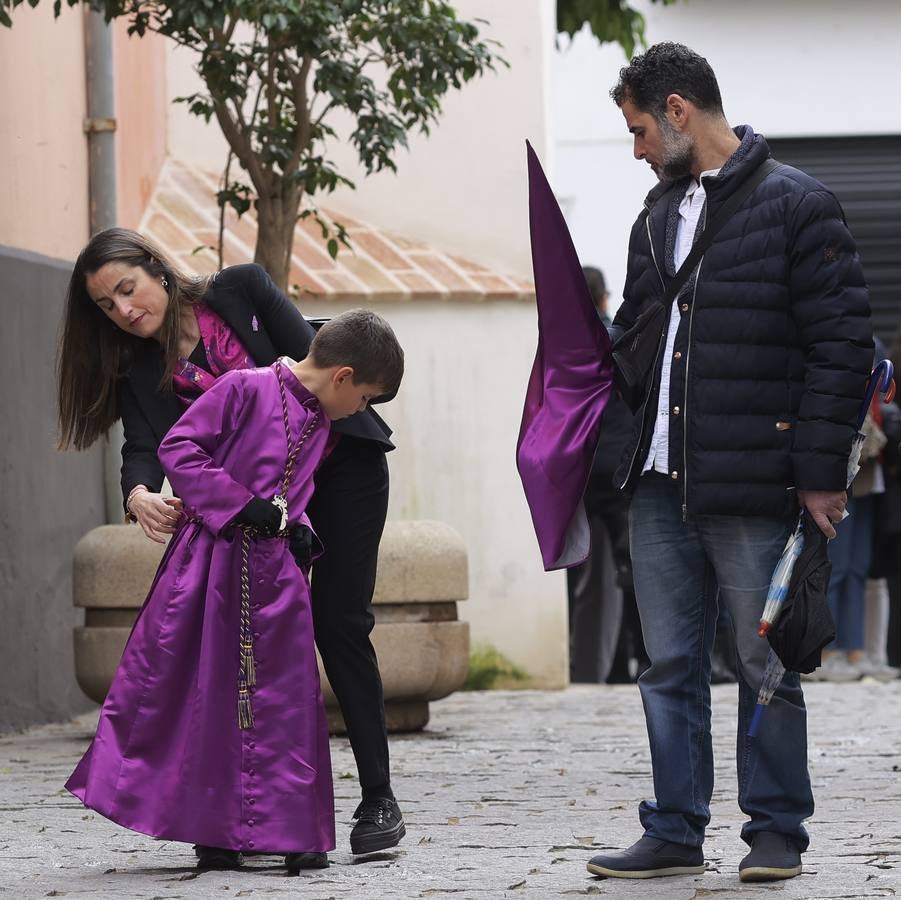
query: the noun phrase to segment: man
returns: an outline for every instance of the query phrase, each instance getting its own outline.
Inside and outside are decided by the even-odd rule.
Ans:
[[[814,810],[807,765],[806,714],[798,676],[790,672],[774,697],[757,738],[745,737],[769,645],[755,634],[767,587],[800,502],[830,538],[844,510],[847,460],[873,351],[866,287],[858,257],[837,200],[822,184],[796,169],[780,165],[766,175],[718,233],[667,313],[632,437],[616,482],[634,493],[630,515],[633,573],[650,666],[639,681],[649,736],[656,798],[639,805],[644,836],[628,850],[594,856],[587,868],[595,874],[624,878],[704,872],[703,841],[714,780],[710,725],[710,656],[719,601],[731,614],[738,652],[739,692],[737,763],[740,807],[748,817],[741,836],[752,847],[739,866],[742,881],[787,878],[799,874],[808,837],[802,823]],[[634,139],[634,157],[649,164],[659,179],[631,233],[624,301],[613,324],[621,334],[658,299],[709,220],[770,154],[765,140],[748,126],[728,127],[714,73],[705,59],[683,45],[664,43],[631,60],[611,92]]]

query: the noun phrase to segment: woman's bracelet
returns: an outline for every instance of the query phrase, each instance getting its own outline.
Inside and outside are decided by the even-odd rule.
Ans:
[[[126,500],[125,507],[127,516],[130,521],[136,522],[137,520],[131,509],[131,504],[136,494],[142,491],[150,491],[144,484],[138,484],[130,492]]]

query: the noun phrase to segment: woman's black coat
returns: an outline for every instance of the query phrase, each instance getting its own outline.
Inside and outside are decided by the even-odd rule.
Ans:
[[[253,263],[226,268],[213,277],[204,300],[234,331],[258,367],[271,365],[279,356],[286,355],[299,360],[306,356],[315,331],[286,296],[278,289],[264,269]],[[152,339],[135,339],[132,361],[117,384],[117,409],[123,423],[125,438],[122,454],[121,484],[124,498],[140,483],[155,493],[161,489],[164,476],[157,454],[162,439],[185,409],[174,392],[159,389],[164,367],[161,347]],[[393,449],[390,429],[375,412],[368,410],[332,424],[333,431],[378,443],[386,450]]]

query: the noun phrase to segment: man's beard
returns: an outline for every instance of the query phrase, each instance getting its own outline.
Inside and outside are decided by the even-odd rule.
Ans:
[[[691,174],[695,156],[694,146],[690,137],[678,131],[664,118],[660,123],[660,130],[664,152],[664,156],[659,172],[659,176],[662,180],[674,181]]]

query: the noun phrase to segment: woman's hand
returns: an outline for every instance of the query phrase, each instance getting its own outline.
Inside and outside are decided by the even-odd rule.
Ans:
[[[153,493],[146,489],[137,491],[132,497],[129,506],[129,511],[135,518],[147,537],[159,543],[165,543],[164,535],[174,533],[183,509],[183,502],[178,497],[165,497],[158,493]]]

